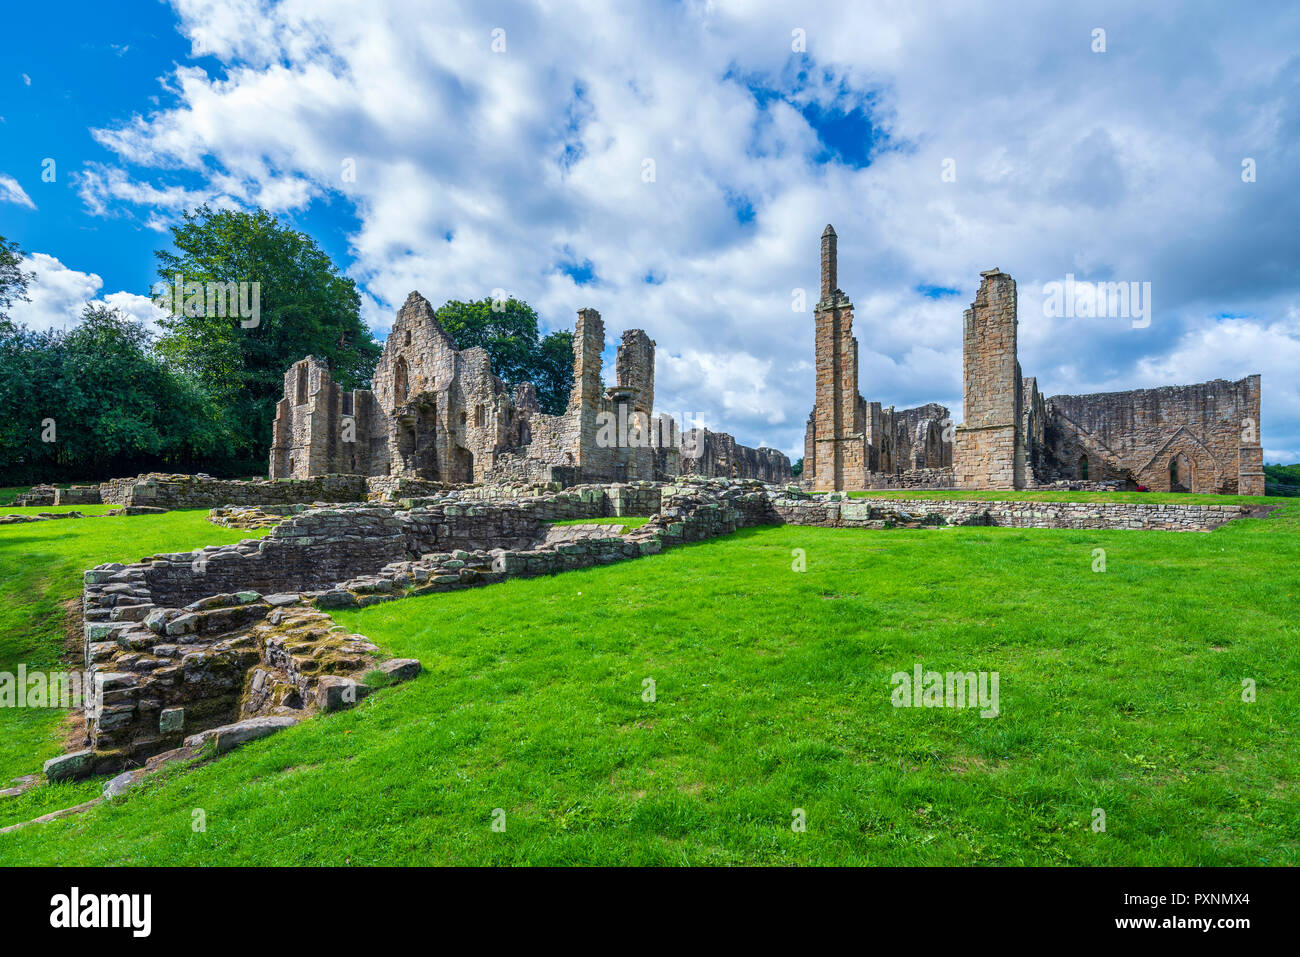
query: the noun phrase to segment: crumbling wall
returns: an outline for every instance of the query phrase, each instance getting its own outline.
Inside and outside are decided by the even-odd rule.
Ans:
[[[104,503],[121,506],[148,506],[169,509],[208,508],[231,505],[281,505],[308,502],[359,502],[366,498],[366,479],[360,475],[323,475],[308,479],[253,480],[223,480],[200,474],[194,475],[149,473],[130,478],[113,479],[100,485],[99,492]]]
[[[1249,507],[1236,505],[1192,505],[1127,502],[1121,503],[1088,502],[960,501],[872,498],[832,501],[822,498],[779,498],[773,501],[773,511],[786,524],[837,527],[883,527],[890,524],[985,526],[1052,529],[1193,531],[1209,532],[1229,521],[1253,514]]]
[[[693,429],[685,433],[682,444],[684,452],[680,460],[681,474],[708,477],[751,479],[773,484],[781,484],[792,480],[791,465],[787,456],[775,449],[765,447],[756,449],[740,445],[730,434],[713,432],[707,429]]]
[[[96,485],[90,486],[74,486],[56,491],[54,504],[63,506],[102,504],[102,497],[100,487]]]
[[[1100,394],[1052,396],[1046,402],[1051,438],[1046,457],[1046,479],[1081,478],[1081,461],[1087,459],[1090,480],[1127,476],[1153,490],[1170,491],[1176,478],[1181,491],[1214,493],[1263,494],[1259,446],[1260,376],[1253,375],[1234,382],[1219,379],[1204,383]],[[1170,462],[1188,463],[1181,475],[1171,475]]]
[[[1025,487],[1026,453],[1022,420],[1023,386],[1017,356],[1017,304],[1015,280],[995,268],[981,273],[982,280],[974,302],[963,316],[964,354],[964,422],[955,430],[954,469],[957,486],[962,488],[1013,489]]]
[[[606,332],[598,311],[580,310],[574,336],[574,386],[564,415],[546,415],[539,410],[533,385],[524,382],[511,390],[492,372],[488,353],[479,347],[458,350],[428,301],[414,291],[398,312],[373,377],[373,391],[340,392],[322,361],[309,357],[290,368],[274,426],[270,473],[274,478],[315,476],[326,471],[347,471],[374,477],[401,477],[445,484],[652,479],[677,465],[674,451],[658,449],[652,414],[654,394],[654,342],[641,330],[628,330],[618,350],[617,385],[606,390],[600,371]],[[605,428],[613,415],[618,428]]]
[[[334,382],[325,361],[312,355],[291,366],[284,376],[284,396],[277,405],[272,435],[270,475],[275,478],[303,479],[333,473],[364,474],[368,471],[372,452],[369,438],[374,430],[378,407],[373,393],[367,390],[345,391]]]

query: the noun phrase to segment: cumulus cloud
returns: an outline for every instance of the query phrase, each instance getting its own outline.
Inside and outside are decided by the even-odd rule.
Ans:
[[[157,223],[201,199],[286,212],[345,197],[356,210],[351,272],[365,286],[367,319],[381,329],[412,288],[436,302],[504,289],[531,302],[551,327],[569,326],[578,307],[601,309],[608,331],[644,327],[660,346],[658,405],[695,411],[748,444],[765,440],[797,456],[813,394],[811,305],[817,294],[818,239],[827,221],[840,233],[840,285],[854,300],[865,397],[902,407],[934,399],[960,409],[961,315],[984,269],[998,265],[1020,281],[1022,366],[1048,394],[1146,386],[1264,372],[1264,442],[1281,457],[1300,458],[1300,401],[1295,378],[1270,364],[1296,343],[1287,310],[1295,295],[1300,200],[1289,175],[1300,159],[1300,12],[1277,3],[1247,18],[1207,1],[1176,17],[1115,1],[1082,12],[1030,2],[805,6],[771,2],[610,5],[592,2],[545,8],[520,3],[441,5],[436,19],[416,0],[374,0],[363,17],[347,1],[173,0],[182,32],[221,72],[183,64],[164,79],[175,103],[95,131],[121,164],[86,168],[80,190],[92,212],[144,206]],[[1149,328],[1046,317],[1041,287],[1070,273],[1085,279],[1151,282],[1156,310]],[[1253,315],[1252,349],[1222,349],[1233,329],[1219,314]],[[180,188],[163,173],[197,173],[202,185]],[[1092,52],[1092,30],[1106,28],[1107,52]],[[1258,176],[1243,181],[1247,158]]]
[[[167,314],[148,297],[123,291],[99,295],[104,283],[99,275],[72,269],[53,256],[42,253],[32,253],[24,259],[21,269],[35,273],[35,279],[28,287],[29,302],[15,303],[10,310],[11,320],[39,331],[69,329],[76,325],[87,303],[116,309],[127,317],[144,324],[153,332],[158,332],[158,320]]]
[[[32,210],[36,210],[36,205],[15,178],[7,174],[0,173],[0,202],[10,202]]]

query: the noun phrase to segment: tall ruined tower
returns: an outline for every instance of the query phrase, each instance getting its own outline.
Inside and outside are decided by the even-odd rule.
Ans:
[[[1257,373],[1244,379],[1245,387],[1244,413],[1241,423],[1241,439],[1238,450],[1238,495],[1266,495],[1260,425],[1260,406],[1261,394],[1260,377]]]
[[[964,312],[964,423],[955,430],[954,477],[958,488],[1019,489],[1026,486],[1026,446],[1022,420],[1023,386],[1017,356],[1017,296],[1015,280],[996,268],[981,272],[982,280],[972,307]]]
[[[632,329],[624,332],[616,354],[616,381],[618,386],[636,390],[632,401],[635,411],[648,415],[653,412],[654,398],[654,382],[655,342],[641,329]]]
[[[858,394],[858,344],[852,333],[852,303],[837,286],[837,235],[829,224],[821,237],[821,295],[814,309],[816,368],[816,399],[805,442],[805,474],[816,491],[859,489],[865,485],[866,457],[863,402]]]

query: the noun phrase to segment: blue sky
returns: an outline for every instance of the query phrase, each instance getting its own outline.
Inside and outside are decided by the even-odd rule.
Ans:
[[[534,304],[548,328],[570,327],[579,307],[600,309],[612,347],[623,328],[645,328],[658,343],[657,407],[797,456],[812,397],[812,319],[820,231],[832,221],[840,237],[840,285],[854,301],[863,396],[899,408],[939,400],[960,413],[961,317],[983,270],[998,265],[1019,281],[1021,366],[1049,396],[1263,374],[1263,439],[1269,461],[1300,461],[1300,229],[1300,15],[1287,4],[1258,4],[1249,17],[1217,4],[1160,5],[999,3],[861,4],[732,3],[530,4],[229,0],[129,3],[13,7],[0,63],[0,234],[21,242],[39,279],[17,317],[35,326],[67,325],[92,297],[149,320],[154,249],[167,244],[166,226],[198,202],[269,209],[312,235],[363,288],[365,318],[380,336],[412,288],[436,302],[505,290]],[[1066,278],[1151,282],[1152,323],[1049,317],[1043,287]]]

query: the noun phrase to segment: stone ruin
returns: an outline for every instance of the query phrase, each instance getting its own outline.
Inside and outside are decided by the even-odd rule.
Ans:
[[[266,537],[186,552],[159,554],[130,565],[102,564],[83,575],[84,653],[88,686],[98,690],[95,706],[87,710],[86,748],[46,763],[52,781],[115,771],[118,790],[167,761],[196,756],[208,743],[222,751],[320,712],[349,706],[381,684],[418,675],[420,663],[409,659],[386,660],[374,643],[335,624],[327,612],[419,595],[493,584],[511,577],[541,575],[653,555],[676,545],[725,535],[743,527],[777,524],[870,528],[936,528],[956,525],[1204,531],[1257,511],[1247,507],[1129,503],[1045,503],[899,500],[814,495],[758,481],[686,477],[673,484],[652,482],[587,485],[493,502],[474,501],[455,491],[424,498],[317,506],[229,506],[212,509],[210,520],[235,527],[272,526]],[[648,516],[641,527],[552,527],[553,521]]]
[[[852,303],[837,286],[837,236],[828,224],[821,240],[821,297],[814,310],[816,337],[816,402],[806,427],[803,484],[813,491],[896,488],[1033,489],[1068,483],[1074,488],[1110,483],[1111,487],[1263,496],[1264,482],[1260,436],[1260,375],[1188,385],[1088,395],[1042,397],[1035,378],[1022,376],[1017,356],[1017,301],[1015,280],[997,269],[985,271],[974,302],[964,315],[964,422],[953,429],[949,410],[936,404],[900,411],[865,402],[858,392],[857,341],[852,332]]]
[[[487,351],[479,347],[459,350],[427,300],[413,291],[398,313],[373,377],[373,390],[344,391],[334,382],[325,361],[309,356],[292,366],[285,376],[285,393],[277,408],[270,459],[270,477],[304,479],[333,473],[377,477],[405,477],[451,484],[580,483],[668,479],[684,471],[714,475],[724,457],[729,477],[786,480],[790,475],[789,459],[775,450],[745,449],[728,436],[709,433],[706,449],[729,442],[729,452],[689,464],[682,457],[696,446],[684,441],[675,419],[654,413],[655,343],[641,330],[625,331],[616,354],[616,385],[607,388],[602,379],[603,321],[595,309],[580,310],[574,334],[574,380],[566,411],[561,416],[540,412],[534,387],[527,382],[510,390],[492,371]]]
[[[951,487],[951,444],[943,440],[943,430],[952,422],[948,408],[934,404],[899,411],[866,400],[858,393],[858,343],[852,332],[852,302],[837,284],[837,234],[828,224],[821,239],[821,297],[814,308],[816,399],[806,427],[802,484],[815,491],[900,487]]]
[[[971,488],[1033,488],[1060,480],[1115,481],[1156,491],[1264,495],[1264,478],[1260,440],[1260,375],[1251,375],[1235,382],[1216,380],[1200,384],[1087,395],[1042,397],[1035,378],[1022,376],[1017,357],[1017,301],[1015,280],[994,268],[984,272],[976,298],[964,316],[965,423],[956,430],[954,468],[956,485]]]

